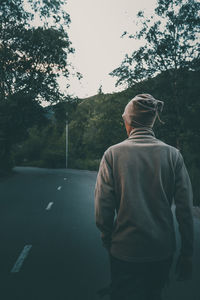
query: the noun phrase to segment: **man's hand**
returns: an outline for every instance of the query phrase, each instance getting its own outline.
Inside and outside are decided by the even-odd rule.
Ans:
[[[110,252],[111,244],[111,238],[109,233],[109,235],[104,233],[103,232],[101,236],[102,240],[102,246],[109,252]]]
[[[192,278],[193,265],[192,261],[192,257],[186,256],[184,256],[180,255],[177,261],[175,272],[176,276],[176,280],[178,281],[182,281],[189,280]]]

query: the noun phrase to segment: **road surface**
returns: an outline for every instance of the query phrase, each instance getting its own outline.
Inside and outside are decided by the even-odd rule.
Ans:
[[[101,245],[100,234],[95,225],[94,212],[94,189],[97,172],[60,169],[45,169],[30,167],[14,167],[14,175],[0,180],[0,233],[1,237],[0,258],[0,299],[5,300],[93,300],[100,299],[96,292],[110,283],[108,254]],[[186,282],[176,282],[172,270],[170,286],[164,290],[164,300],[200,300],[200,220],[195,217],[195,247],[193,280]],[[177,232],[177,241],[180,246],[180,239]],[[109,296],[104,296],[103,300],[108,300]]]

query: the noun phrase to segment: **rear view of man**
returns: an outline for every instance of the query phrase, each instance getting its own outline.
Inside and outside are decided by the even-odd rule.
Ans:
[[[173,259],[173,255],[176,249],[175,233],[171,208],[173,200],[176,207],[175,211],[181,237],[181,246],[179,258],[176,266],[177,280],[186,280],[191,278],[192,268],[193,240],[192,195],[191,183],[181,154],[179,150],[157,139],[152,129],[156,118],[162,110],[164,103],[148,94],[139,94],[128,103],[122,116],[124,120],[128,137],[125,141],[112,146],[105,151],[100,165],[95,188],[95,207],[96,225],[100,230],[103,244],[109,253],[111,272],[111,300],[160,300],[162,291],[168,279],[170,269]]]

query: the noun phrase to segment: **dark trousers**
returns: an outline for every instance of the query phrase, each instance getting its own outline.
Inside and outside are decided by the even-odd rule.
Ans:
[[[110,257],[111,283],[111,300],[162,300],[162,290],[165,286],[169,279],[169,273],[173,260],[173,256],[167,259],[162,261],[146,262],[128,262],[120,260],[114,257],[110,253],[109,257]]]

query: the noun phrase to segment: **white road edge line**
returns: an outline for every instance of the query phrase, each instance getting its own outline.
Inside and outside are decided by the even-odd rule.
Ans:
[[[56,189],[59,190],[60,190],[62,186],[60,186]]]
[[[46,208],[46,210],[50,210],[53,204],[53,202],[50,202]]]
[[[19,272],[22,265],[29,252],[32,247],[32,245],[26,245],[19,256],[16,262],[11,271],[11,273],[14,273]]]

